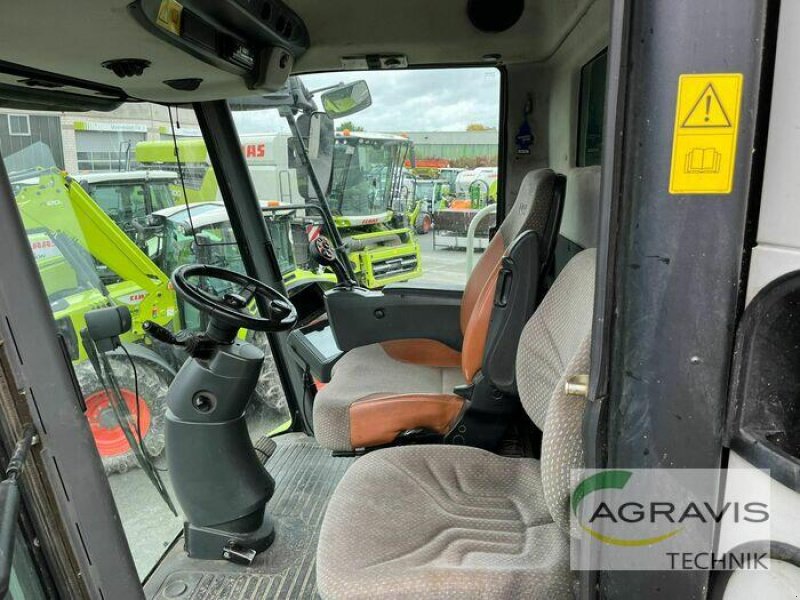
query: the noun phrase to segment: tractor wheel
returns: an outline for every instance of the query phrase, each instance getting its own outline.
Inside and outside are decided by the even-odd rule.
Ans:
[[[166,396],[171,378],[169,374],[135,356],[131,357],[135,363],[138,382],[139,399],[137,403],[133,371],[127,357],[109,356],[110,363],[129,411],[136,423],[138,409],[138,427],[145,447],[152,458],[161,455],[165,446],[165,424]],[[106,473],[122,473],[139,466],[113,411],[107,392],[100,382],[91,364],[87,360],[74,368],[83,394],[86,407],[86,416]]]
[[[430,214],[425,213],[421,213],[418,217],[416,221],[415,228],[418,234],[427,234],[431,231],[432,225],[432,219]]]
[[[251,409],[260,412],[265,409],[280,413],[288,412],[287,402],[265,332],[248,332],[247,341],[264,351],[265,359],[255,390],[254,401],[250,403]]]

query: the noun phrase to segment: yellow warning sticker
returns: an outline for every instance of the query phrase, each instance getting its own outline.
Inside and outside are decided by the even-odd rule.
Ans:
[[[669,190],[670,194],[728,194],[732,192],[743,77],[740,73],[722,74],[683,74],[679,78]]]

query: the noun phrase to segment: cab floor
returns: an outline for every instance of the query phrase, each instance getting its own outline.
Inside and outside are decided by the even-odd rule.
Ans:
[[[317,597],[315,571],[316,551],[319,531],[327,503],[335,487],[354,459],[331,456],[330,452],[317,445],[314,439],[301,434],[289,434],[276,438],[277,448],[266,464],[276,483],[275,494],[268,505],[275,521],[276,533],[274,544],[258,556],[249,568],[224,561],[203,561],[189,558],[183,550],[182,538],[178,541],[147,580],[144,593],[149,600],[242,600],[272,598],[312,599]]]

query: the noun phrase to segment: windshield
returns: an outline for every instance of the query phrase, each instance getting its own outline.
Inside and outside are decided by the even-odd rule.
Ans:
[[[146,334],[144,323],[150,321],[174,331],[204,329],[208,318],[177,297],[169,279],[177,266],[204,262],[243,272],[245,267],[219,194],[212,168],[196,171],[203,183],[193,197],[191,185],[181,186],[173,139],[169,136],[177,109],[135,102],[109,112],[74,113],[41,111],[28,115],[32,135],[5,138],[0,127],[0,144],[28,244],[51,308],[55,325],[74,367],[76,380],[83,394],[87,421],[109,479],[136,566],[144,577],[175,538],[184,521],[171,515],[156,486],[150,486],[112,405],[106,376],[112,372],[131,418],[127,421],[141,427],[137,434],[149,452],[151,466],[169,486],[170,473],[163,450],[167,387],[184,359],[170,347],[156,343]],[[253,400],[255,409],[247,415],[247,427],[254,440],[288,425],[289,410],[276,377],[265,334],[242,329],[238,338],[254,342],[267,356]],[[127,307],[132,326],[119,337],[135,363],[135,374],[127,356],[109,355],[111,370],[105,369],[103,382],[89,354],[92,347],[83,336],[87,313],[106,306]],[[290,229],[272,234],[273,246],[283,271],[293,264]],[[151,152],[134,161],[105,160],[120,153],[120,137],[134,141],[127,154],[136,152],[138,143]],[[203,139],[194,138],[176,140],[181,145],[188,141],[197,163],[207,161]],[[200,131],[194,113],[180,109],[184,132]],[[205,282],[214,293],[222,292],[219,280]],[[209,206],[197,203],[206,196],[213,202]]]
[[[400,178],[408,149],[408,143],[403,140],[341,135],[337,137],[334,149],[332,182],[329,197],[332,211],[338,216],[365,216],[381,214],[391,209],[397,193]]]

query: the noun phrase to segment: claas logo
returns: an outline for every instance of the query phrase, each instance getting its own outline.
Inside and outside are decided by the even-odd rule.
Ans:
[[[262,144],[247,144],[243,145],[243,151],[246,158],[265,158],[265,144],[261,143]]]
[[[30,244],[31,249],[35,251],[36,250],[50,249],[55,247],[55,245],[52,241],[48,240],[43,240],[41,241],[31,241]]]

